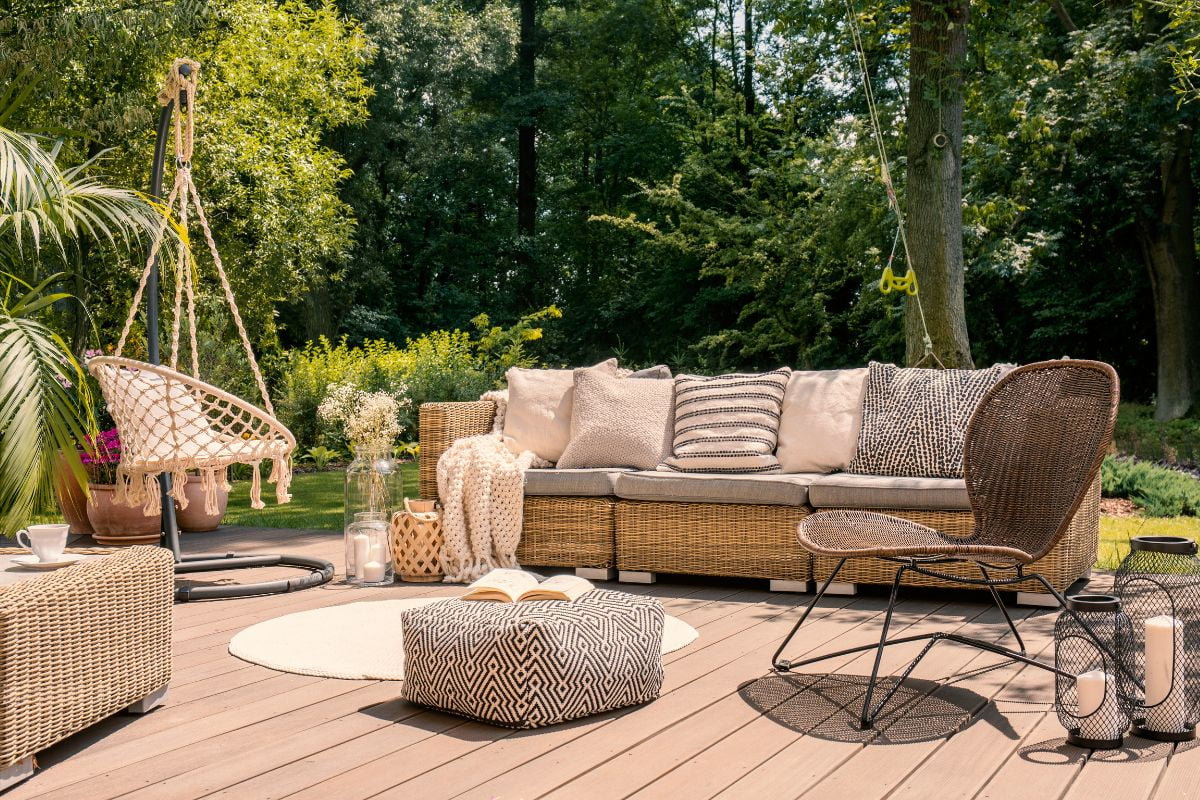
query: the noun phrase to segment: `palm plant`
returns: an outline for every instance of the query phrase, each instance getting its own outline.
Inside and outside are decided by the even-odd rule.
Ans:
[[[0,531],[10,533],[51,502],[56,462],[61,452],[71,476],[86,488],[86,475],[75,446],[96,429],[83,369],[62,337],[46,321],[54,304],[71,298],[51,288],[65,276],[58,272],[34,284],[14,274],[32,262],[35,271],[48,256],[67,261],[70,249],[84,239],[94,239],[125,250],[160,235],[179,236],[163,209],[135,191],[111,187],[86,174],[96,159],[64,169],[57,162],[59,145],[44,150],[40,138],[3,128],[0,114],[0,275],[3,281],[0,299]]]

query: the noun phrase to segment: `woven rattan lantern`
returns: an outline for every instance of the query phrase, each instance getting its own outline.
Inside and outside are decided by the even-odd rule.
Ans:
[[[1144,690],[1134,693],[1134,732],[1143,737],[1163,741],[1186,741],[1196,738],[1196,727],[1200,717],[1200,560],[1196,541],[1181,537],[1147,536],[1131,539],[1131,551],[1117,570],[1115,589],[1131,622],[1130,637],[1120,642],[1121,658],[1144,684]]]
[[[1120,599],[1113,595],[1090,594],[1067,597],[1067,610],[1060,614],[1055,626],[1055,667],[1063,672],[1056,679],[1055,703],[1059,721],[1068,732],[1067,741],[1073,745],[1095,749],[1118,749],[1129,726],[1130,698],[1134,687],[1129,675],[1130,670],[1119,662],[1117,643],[1132,636],[1130,620],[1122,610]]]
[[[394,559],[396,575],[405,582],[440,582],[444,574],[441,562],[441,552],[444,540],[439,512],[433,500],[412,500],[405,498],[404,510],[396,512],[392,517],[390,526],[391,544]]]

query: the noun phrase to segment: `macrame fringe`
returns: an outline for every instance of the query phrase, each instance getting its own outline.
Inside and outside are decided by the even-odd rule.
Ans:
[[[262,484],[261,471],[261,461],[257,461],[252,463],[252,478],[250,494],[251,508],[258,510],[264,509],[265,505],[261,497]]]

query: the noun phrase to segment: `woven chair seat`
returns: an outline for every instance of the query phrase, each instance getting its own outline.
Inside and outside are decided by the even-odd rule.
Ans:
[[[833,510],[818,512],[808,516],[798,525],[798,538],[801,546],[814,554],[837,558],[876,557],[914,558],[959,557],[1025,564],[1035,560],[1031,555],[1017,548],[975,543],[942,533],[932,528],[904,519],[876,512],[851,510]]]
[[[252,507],[263,508],[258,465],[262,460],[272,460],[271,482],[275,483],[278,503],[289,501],[290,457],[296,442],[290,431],[271,414],[222,390],[176,370],[126,358],[105,356],[89,359],[88,369],[98,382],[121,437],[121,460],[118,470],[118,497],[131,505],[141,502],[148,515],[157,512],[161,501],[156,477],[165,471],[173,476],[171,495],[186,509],[188,500],[182,489],[188,480],[187,470],[200,471],[207,512],[216,509],[216,487],[225,485],[225,468],[237,463],[255,466],[251,495]]]

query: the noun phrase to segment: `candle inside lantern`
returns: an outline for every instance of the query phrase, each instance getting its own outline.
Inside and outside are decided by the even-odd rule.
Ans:
[[[1165,733],[1181,733],[1187,729],[1184,669],[1182,661],[1182,643],[1183,625],[1180,620],[1168,615],[1162,615],[1145,620],[1145,725],[1148,730]]]
[[[1076,677],[1077,705],[1076,716],[1080,719],[1079,734],[1086,739],[1099,740],[1115,740],[1121,738],[1127,727],[1127,720],[1118,705],[1113,677],[1103,670],[1094,670],[1080,675]]]
[[[383,563],[372,560],[365,563],[362,569],[362,578],[364,582],[371,583],[379,583],[383,582],[385,573],[385,567]]]
[[[370,560],[370,539],[368,535],[360,533],[353,536],[353,544],[354,562],[352,566],[352,570],[348,570],[352,576],[361,579],[364,577],[362,573],[365,566]]]

